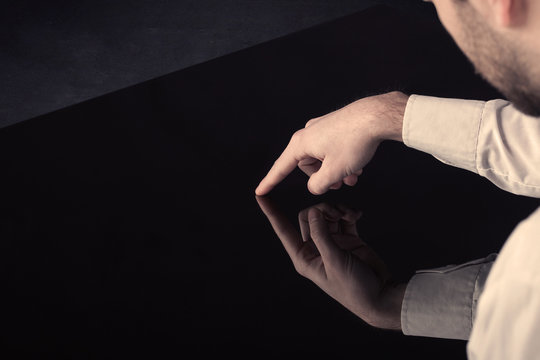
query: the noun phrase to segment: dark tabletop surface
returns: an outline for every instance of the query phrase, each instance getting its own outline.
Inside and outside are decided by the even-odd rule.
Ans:
[[[211,61],[0,130],[1,199],[0,204],[0,277],[2,288],[0,315],[0,358],[126,358],[136,356],[163,358],[202,358],[207,356],[272,357],[383,358],[464,359],[466,342],[410,337],[398,333],[371,328],[298,274],[254,198],[254,188],[287,143],[292,133],[310,119],[333,111],[363,96],[397,89],[410,93],[486,100],[501,96],[478,77],[438,21],[417,20],[384,7],[378,7]],[[506,193],[474,174],[442,164],[433,157],[393,142],[384,142],[356,186],[315,197],[306,190],[306,177],[297,170],[269,195],[293,223],[301,209],[320,202],[345,202],[365,212],[359,223],[359,233],[387,263],[397,280],[407,281],[417,269],[463,262],[497,252],[515,225],[538,205],[538,201]]]

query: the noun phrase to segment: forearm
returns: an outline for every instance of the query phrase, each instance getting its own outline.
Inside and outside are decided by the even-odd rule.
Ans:
[[[410,96],[399,91],[395,91],[383,95],[380,100],[385,104],[378,109],[380,116],[375,116],[373,119],[372,126],[374,137],[381,141],[386,140],[393,140],[403,142],[403,124],[404,116],[409,97]]]
[[[378,308],[377,311],[377,322],[372,324],[373,326],[384,329],[393,330],[402,330],[401,319],[402,304],[407,286],[407,283],[401,283],[397,284],[391,284],[387,286],[382,290]]]

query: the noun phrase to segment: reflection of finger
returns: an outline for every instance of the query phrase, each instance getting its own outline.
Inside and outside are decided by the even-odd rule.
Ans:
[[[267,174],[262,180],[259,184],[255,191],[257,195],[264,195],[269,192],[288,175],[296,168],[298,161],[293,149],[293,142],[292,140],[280,156],[275,162],[272,167]]]
[[[269,199],[265,197],[261,197],[257,196],[256,198],[261,209],[268,219],[274,230],[280,239],[287,252],[292,259],[293,263],[297,261],[296,256],[299,250],[302,245],[302,241],[297,231],[279,210],[275,204]]]
[[[308,215],[309,208],[303,210],[299,212],[298,217],[301,234],[303,241],[306,242],[311,240],[310,235],[309,225],[308,218],[307,213]]]
[[[327,203],[320,203],[308,208],[304,209],[298,213],[298,218],[303,240],[308,242],[310,239],[310,232],[308,215],[310,208],[317,208],[322,212],[324,217],[327,221],[329,225],[330,233],[337,233],[339,229],[339,220],[344,216],[344,212],[341,211],[337,208]]]
[[[267,217],[276,233],[281,241],[297,272],[313,281],[317,284],[321,282],[325,277],[324,270],[320,265],[320,255],[318,250],[313,242],[303,243],[301,238],[296,230],[270,199],[263,197],[256,197],[259,204],[263,212]]]
[[[347,206],[343,204],[339,204],[335,206],[343,213],[343,215],[339,223],[340,224],[341,232],[344,234],[358,236],[357,228],[356,224],[359,219],[362,215],[361,211],[354,210]]]
[[[336,264],[339,264],[340,257],[342,253],[338,246],[333,241],[326,222],[321,212],[315,208],[311,208],[308,213],[310,230],[311,236],[321,255],[323,262],[331,267]]]
[[[321,211],[325,219],[329,220],[330,221],[337,221],[342,218],[344,214],[341,210],[332,205],[328,203],[320,203],[314,206],[315,207]]]
[[[350,222],[346,220],[342,220],[340,221],[341,229],[342,233],[345,234],[349,235],[358,236],[357,226],[356,225],[356,221],[354,222]]]
[[[341,213],[342,211],[342,219],[346,220],[349,222],[355,222],[359,220],[362,216],[363,215],[362,211],[354,209],[344,204],[338,204],[335,206]]]
[[[357,236],[345,234],[343,234],[334,236],[333,235],[333,239],[340,249],[344,250],[351,251],[351,252],[363,246],[366,246],[366,243]]]

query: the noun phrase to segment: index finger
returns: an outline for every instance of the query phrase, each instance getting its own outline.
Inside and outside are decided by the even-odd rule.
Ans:
[[[283,152],[275,162],[265,177],[261,181],[255,191],[256,195],[264,195],[269,192],[287,176],[295,169],[299,162],[299,160],[293,152],[292,145],[292,140]]]

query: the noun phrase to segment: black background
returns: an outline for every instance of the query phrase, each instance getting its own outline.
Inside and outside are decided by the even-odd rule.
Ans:
[[[439,23],[378,7],[109,94],[3,129],[0,133],[0,163],[3,170],[0,212],[2,308],[0,325],[1,351],[4,358],[106,358],[147,357],[172,358],[217,356],[258,357],[270,356],[395,358],[399,356],[446,359],[465,358],[465,342],[412,337],[371,328],[294,271],[293,266],[254,199],[254,188],[289,140],[290,135],[312,117],[323,115],[363,96],[397,89],[410,93],[463,98],[488,99],[502,96],[479,78]],[[434,158],[394,142],[384,142],[356,186],[316,197],[306,192],[306,178],[297,170],[270,195],[293,222],[302,208],[323,201],[348,203],[364,211],[358,231],[387,263],[398,280],[406,281],[416,269],[462,262],[497,252],[515,225],[536,207],[539,201],[506,193],[472,173],[443,165]]]

